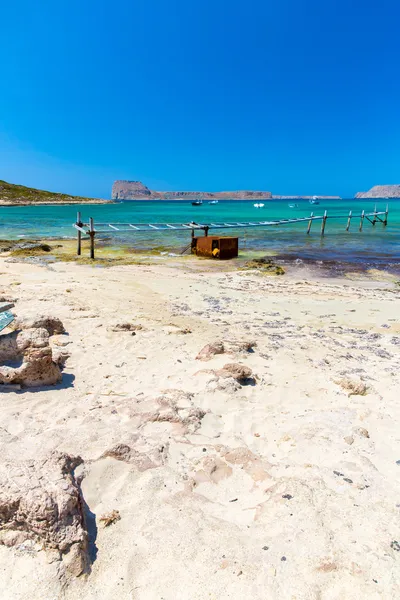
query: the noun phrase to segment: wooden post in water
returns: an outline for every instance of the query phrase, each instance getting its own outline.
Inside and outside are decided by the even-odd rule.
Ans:
[[[324,215],[322,221],[321,232],[321,236],[324,236],[325,229],[327,217],[327,210],[325,210]]]
[[[347,231],[349,231],[352,215],[352,211],[350,210],[347,223],[346,230]]]
[[[209,227],[207,226],[205,226],[204,231],[204,236],[207,237],[208,237],[208,235]]]
[[[78,230],[77,252],[77,255],[80,256],[81,254],[81,244],[82,234],[80,230]],[[78,227],[82,227],[81,214],[81,212],[77,212],[77,221],[76,223]]]
[[[93,259],[94,259],[94,244],[95,232],[94,228],[93,219],[94,218],[90,217],[90,229],[89,233],[90,237],[90,258]]]
[[[365,214],[365,211],[363,210],[361,215],[360,222],[359,231],[361,232],[363,227],[363,223]]]
[[[309,236],[311,228],[313,219],[313,211],[310,216],[310,219],[308,223],[307,233]]]
[[[377,220],[376,216],[377,210],[377,206],[375,203],[374,211],[374,215],[372,223],[373,227],[374,226]]]
[[[387,224],[388,216],[388,205],[387,203],[385,213],[384,226],[388,225]]]

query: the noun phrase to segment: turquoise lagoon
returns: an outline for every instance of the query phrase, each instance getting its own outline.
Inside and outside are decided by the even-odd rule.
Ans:
[[[94,222],[111,223],[119,222],[134,223],[186,223],[194,221],[199,223],[274,220],[285,218],[308,217],[312,211],[317,215],[322,215],[327,209],[328,218],[324,238],[320,236],[321,222],[313,222],[310,236],[306,234],[307,222],[269,227],[223,230],[220,235],[239,235],[241,248],[300,259],[363,263],[367,265],[390,265],[395,266],[400,264],[400,200],[343,199],[339,200],[320,200],[320,204],[312,206],[307,200],[298,200],[296,208],[290,208],[288,200],[264,200],[264,208],[258,209],[254,207],[254,201],[221,201],[216,205],[210,205],[205,201],[202,206],[195,207],[188,201],[128,201],[98,205],[79,205],[0,207],[0,239],[11,239],[68,238],[77,236],[73,227],[78,209],[82,214],[82,219],[86,222],[93,216]],[[145,232],[119,233],[111,230],[100,237],[109,239],[111,245],[127,245],[133,248],[147,250],[156,247],[175,252],[190,241],[190,232]],[[362,233],[358,232],[361,210],[374,211],[375,202],[378,210],[384,211],[389,202],[389,215],[387,228],[378,222],[374,227],[365,219]],[[350,231],[345,231],[349,210],[354,211]],[[342,215],[337,219],[329,219],[336,215]]]

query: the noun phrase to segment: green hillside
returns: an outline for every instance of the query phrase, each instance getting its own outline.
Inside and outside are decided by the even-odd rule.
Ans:
[[[17,204],[28,204],[51,203],[98,203],[105,202],[105,200],[75,196],[59,193],[46,191],[19,185],[13,184],[0,180],[0,204],[8,204],[12,205]]]

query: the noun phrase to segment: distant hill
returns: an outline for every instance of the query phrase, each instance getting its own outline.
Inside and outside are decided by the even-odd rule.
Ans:
[[[192,191],[155,191],[151,190],[139,181],[118,180],[114,182],[112,189],[112,199],[137,200],[192,200],[201,199],[205,200],[232,199],[271,199],[273,195],[269,191],[238,191],[216,192]]]
[[[369,191],[365,192],[360,192],[355,195],[355,198],[400,198],[400,184],[396,184],[392,185],[379,185],[372,187]]]
[[[65,194],[46,191],[14,184],[0,180],[0,205],[15,205],[38,204],[65,204],[96,203],[104,203],[108,201],[102,200],[77,196],[73,196]]]
[[[221,200],[225,199],[244,200],[255,200],[286,199],[290,200],[297,199],[310,199],[314,196],[285,196],[273,195],[268,191],[253,191],[247,190],[215,192],[193,191],[155,191],[151,190],[139,181],[118,180],[114,182],[112,189],[112,198],[116,200],[195,200],[199,199],[206,200]],[[318,196],[318,198],[325,199],[340,199],[340,196]]]

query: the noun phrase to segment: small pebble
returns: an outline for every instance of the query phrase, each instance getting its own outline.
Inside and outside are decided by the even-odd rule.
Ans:
[[[400,545],[398,541],[394,540],[391,544],[392,545],[390,545],[393,550],[400,552]]]
[[[348,478],[344,478],[344,482],[345,481],[350,484],[354,482],[352,480]]]
[[[281,497],[288,500],[290,500],[294,497],[293,496],[289,494],[286,494]]]
[[[265,551],[269,549],[269,547],[268,546],[264,546],[263,549],[264,551],[265,549]]]
[[[230,500],[229,502],[233,503],[231,502],[235,502],[239,499],[237,498]]]
[[[286,561],[287,560],[285,556],[282,556],[281,559],[281,561]]]

